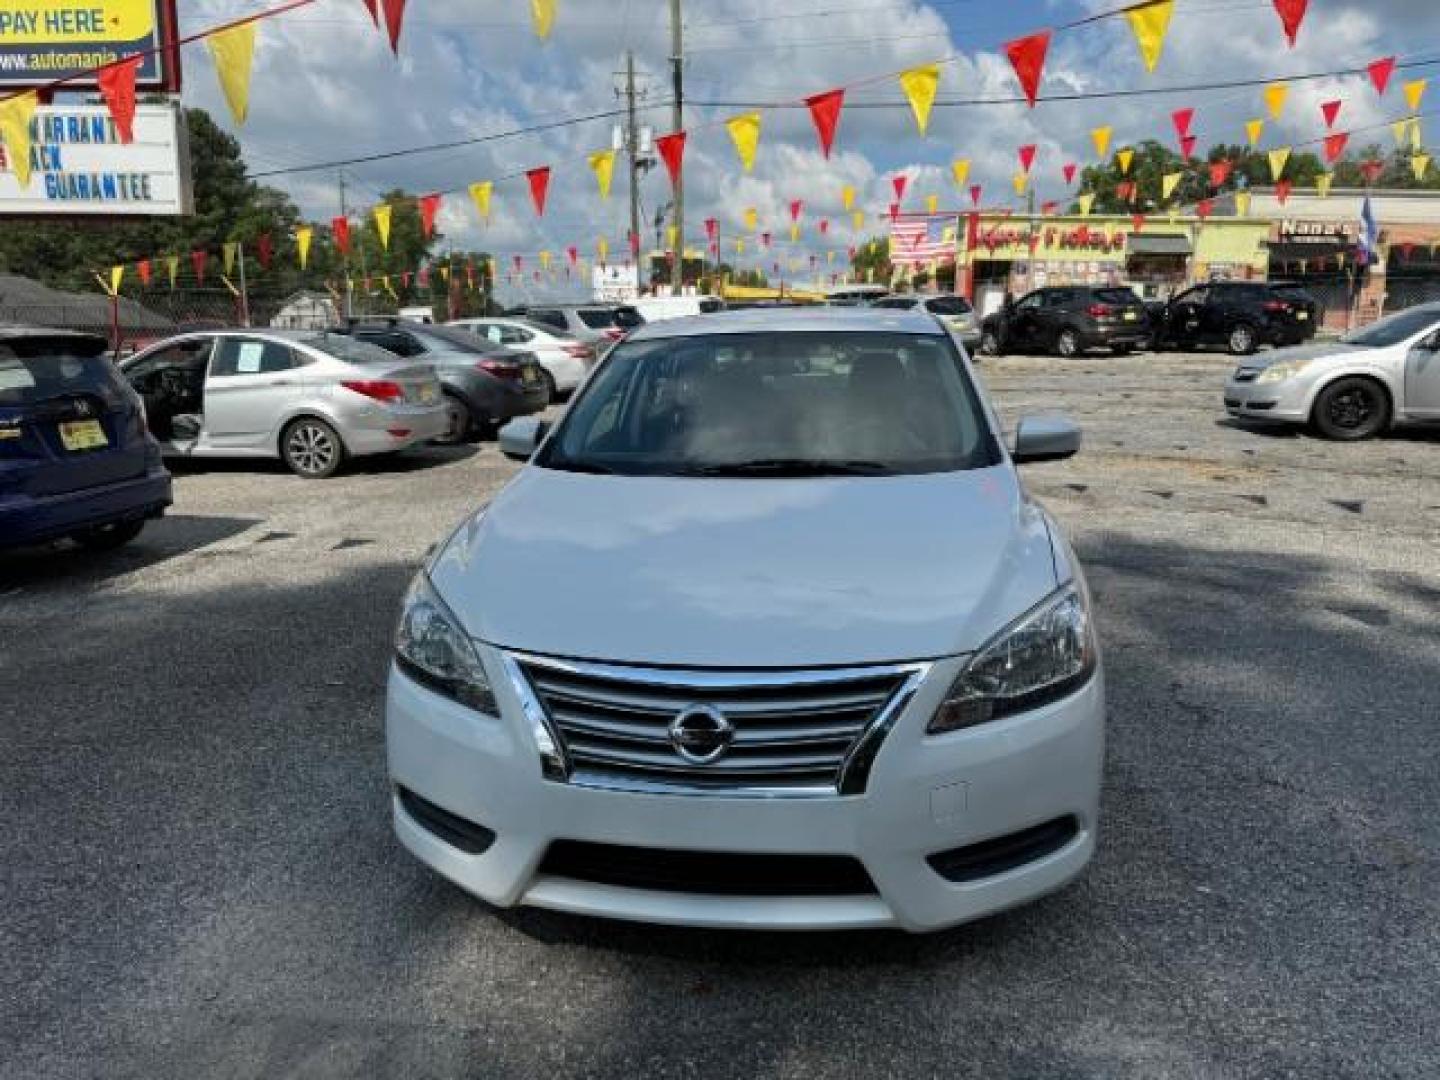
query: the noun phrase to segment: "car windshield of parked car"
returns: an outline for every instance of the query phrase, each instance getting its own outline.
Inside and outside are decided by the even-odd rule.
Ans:
[[[1342,343],[1377,348],[1392,346],[1440,324],[1440,311],[1433,307],[1409,309],[1395,313],[1342,337]]]
[[[98,383],[103,385],[107,380],[107,374],[103,369],[111,363],[102,355],[94,355],[82,346],[69,346],[59,342],[0,342],[0,406],[22,406],[44,401],[50,398],[92,390]]]
[[[795,332],[676,337],[620,344],[568,411],[537,463],[550,468],[602,473],[717,476],[891,475],[963,470],[998,464],[998,449],[975,390],[947,337],[881,333]]]
[[[385,349],[359,340],[345,333],[323,333],[294,339],[298,343],[318,350],[348,363],[357,364],[393,364],[397,359],[397,355]]]

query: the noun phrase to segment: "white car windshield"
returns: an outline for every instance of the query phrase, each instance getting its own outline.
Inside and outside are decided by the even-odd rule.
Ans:
[[[666,338],[621,344],[570,408],[536,464],[575,471],[653,475],[742,476],[885,475],[965,470],[999,463],[999,451],[975,390],[948,338],[936,335],[836,332],[784,332]]]
[[[1393,346],[1432,327],[1440,326],[1440,310],[1432,306],[1413,308],[1395,313],[1342,337],[1343,343],[1375,348]]]

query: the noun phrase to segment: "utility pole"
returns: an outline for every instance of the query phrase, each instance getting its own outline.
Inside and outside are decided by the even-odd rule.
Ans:
[[[673,132],[683,131],[683,45],[681,0],[670,0],[670,6],[673,88]],[[672,267],[672,289],[677,296],[682,290],[685,241],[684,219],[683,170],[674,179],[674,222],[677,249]]]
[[[641,284],[640,277],[640,260],[638,250],[641,241],[638,174],[639,138],[636,104],[635,72],[633,51],[627,51],[626,59],[625,88],[627,103],[627,126],[625,141],[628,163],[630,236],[627,240],[627,250],[632,243],[637,247],[631,252],[635,263],[637,285]]]

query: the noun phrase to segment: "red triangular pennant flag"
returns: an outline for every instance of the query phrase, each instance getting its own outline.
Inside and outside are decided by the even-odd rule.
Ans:
[[[388,34],[393,51],[398,55],[398,42],[401,32],[406,0],[382,0]]]
[[[578,248],[572,245],[572,246],[567,247],[566,251],[569,262],[574,267],[578,262]]]
[[[348,255],[350,248],[350,235],[348,217],[340,216],[332,219],[331,225],[334,242],[342,255]]]
[[[1291,48],[1295,46],[1298,33],[1307,11],[1308,0],[1273,0],[1274,6],[1281,20],[1285,34]]]
[[[982,185],[972,185],[969,190],[970,197],[974,206],[978,207],[980,203],[982,194]]]
[[[1348,132],[1339,132],[1324,137],[1324,153],[1327,163],[1334,164],[1344,153],[1348,140]]]
[[[686,132],[679,131],[655,138],[654,145],[665,165],[673,186],[679,184],[682,169],[686,140]]]
[[[1005,50],[1029,104],[1033,108],[1036,102],[1051,34],[1048,29],[1020,39],[1013,40],[1005,45]]]
[[[143,286],[147,287],[150,285],[152,276],[152,264],[148,259],[137,261],[137,272]]]
[[[133,124],[136,108],[135,84],[137,71],[143,58],[137,55],[108,65],[99,71],[97,78],[99,88],[113,120],[122,143],[127,144],[133,142]]]
[[[821,219],[818,226],[820,234],[823,236],[828,234],[829,224],[828,219]]]
[[[1367,66],[1367,70],[1377,93],[1383,96],[1386,92],[1388,85],[1396,66],[1396,58],[1392,56],[1374,61]]]
[[[203,284],[204,280],[207,257],[207,254],[203,249],[191,251],[191,257],[192,267],[198,284]]]
[[[844,98],[845,89],[841,88],[828,91],[805,99],[816,128],[823,156],[828,159],[831,151]]]
[[[1048,216],[1054,214],[1058,209],[1058,203],[1054,201],[1047,201],[1042,204],[1041,209],[1042,215]]]
[[[1189,135],[1195,112],[1194,108],[1183,108],[1173,111],[1172,116],[1172,121],[1177,132],[1177,136],[1182,139]]]
[[[762,231],[761,236],[762,247],[768,248],[771,243],[771,233]]]
[[[1320,107],[1325,124],[1328,129],[1333,128],[1342,106],[1341,100],[1332,100],[1321,103]]]
[[[273,256],[273,247],[271,235],[267,232],[259,235],[257,239],[257,256],[262,268],[268,269]]]
[[[533,202],[537,216],[543,216],[550,177],[550,169],[547,165],[527,170],[525,174],[527,178]],[[657,147],[660,140],[656,140]]]
[[[906,174],[898,174],[892,178],[892,185],[895,195],[897,204],[903,202],[904,195],[908,181]]]
[[[789,205],[789,211],[792,222],[798,222],[803,206],[803,200],[792,200]]]
[[[1213,204],[1212,200],[1207,198],[1199,201],[1196,205],[1195,210],[1197,216],[1203,221],[1209,217],[1213,209]]]
[[[714,218],[707,218],[704,222],[704,228],[707,236],[712,242],[717,235],[718,225],[718,220]]]
[[[1132,225],[1134,234],[1142,231],[1146,221],[1145,215],[1137,213],[1132,216]]]
[[[372,19],[372,22],[378,27],[379,23],[379,19],[376,0],[362,0],[366,8]]]
[[[1066,184],[1069,185],[1073,183],[1078,166],[1074,163],[1066,163],[1062,168],[1062,172]]]
[[[1228,160],[1222,160],[1211,163],[1209,167],[1210,175],[1210,185],[1215,188],[1221,187],[1227,180],[1232,170],[1232,162]]]
[[[1195,149],[1197,144],[1197,137],[1193,135],[1186,135],[1181,138],[1180,142],[1182,154],[1187,161],[1193,158]]]
[[[1277,200],[1282,206],[1286,203],[1293,187],[1293,182],[1288,179],[1280,179],[1275,186]]]
[[[1367,160],[1361,164],[1361,170],[1367,184],[1373,186],[1380,178],[1383,173],[1384,167],[1383,162],[1376,160]]]
[[[893,224],[898,218],[900,211],[900,203],[891,203],[889,206],[889,215]]]
[[[419,203],[423,236],[428,239],[433,235],[435,221],[441,201],[441,194],[435,193],[420,197]]]
[[[1018,155],[1022,170],[1027,173],[1031,170],[1037,151],[1037,146],[1033,144],[1029,144],[1020,147],[1018,150]]]

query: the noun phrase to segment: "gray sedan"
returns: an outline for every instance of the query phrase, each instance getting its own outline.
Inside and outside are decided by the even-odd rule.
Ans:
[[[149,426],[168,456],[281,458],[299,477],[320,478],[332,475],[348,457],[395,452],[445,434],[449,420],[434,367],[397,358],[394,354],[343,335],[265,330],[192,333],[162,341],[125,361],[119,369],[144,400]]]
[[[1231,416],[1246,420],[1311,424],[1325,437],[1343,440],[1365,439],[1400,423],[1440,421],[1440,302],[1402,310],[1332,343],[1312,343],[1278,350],[1247,360],[1229,377],[1224,390],[1224,406]]]

